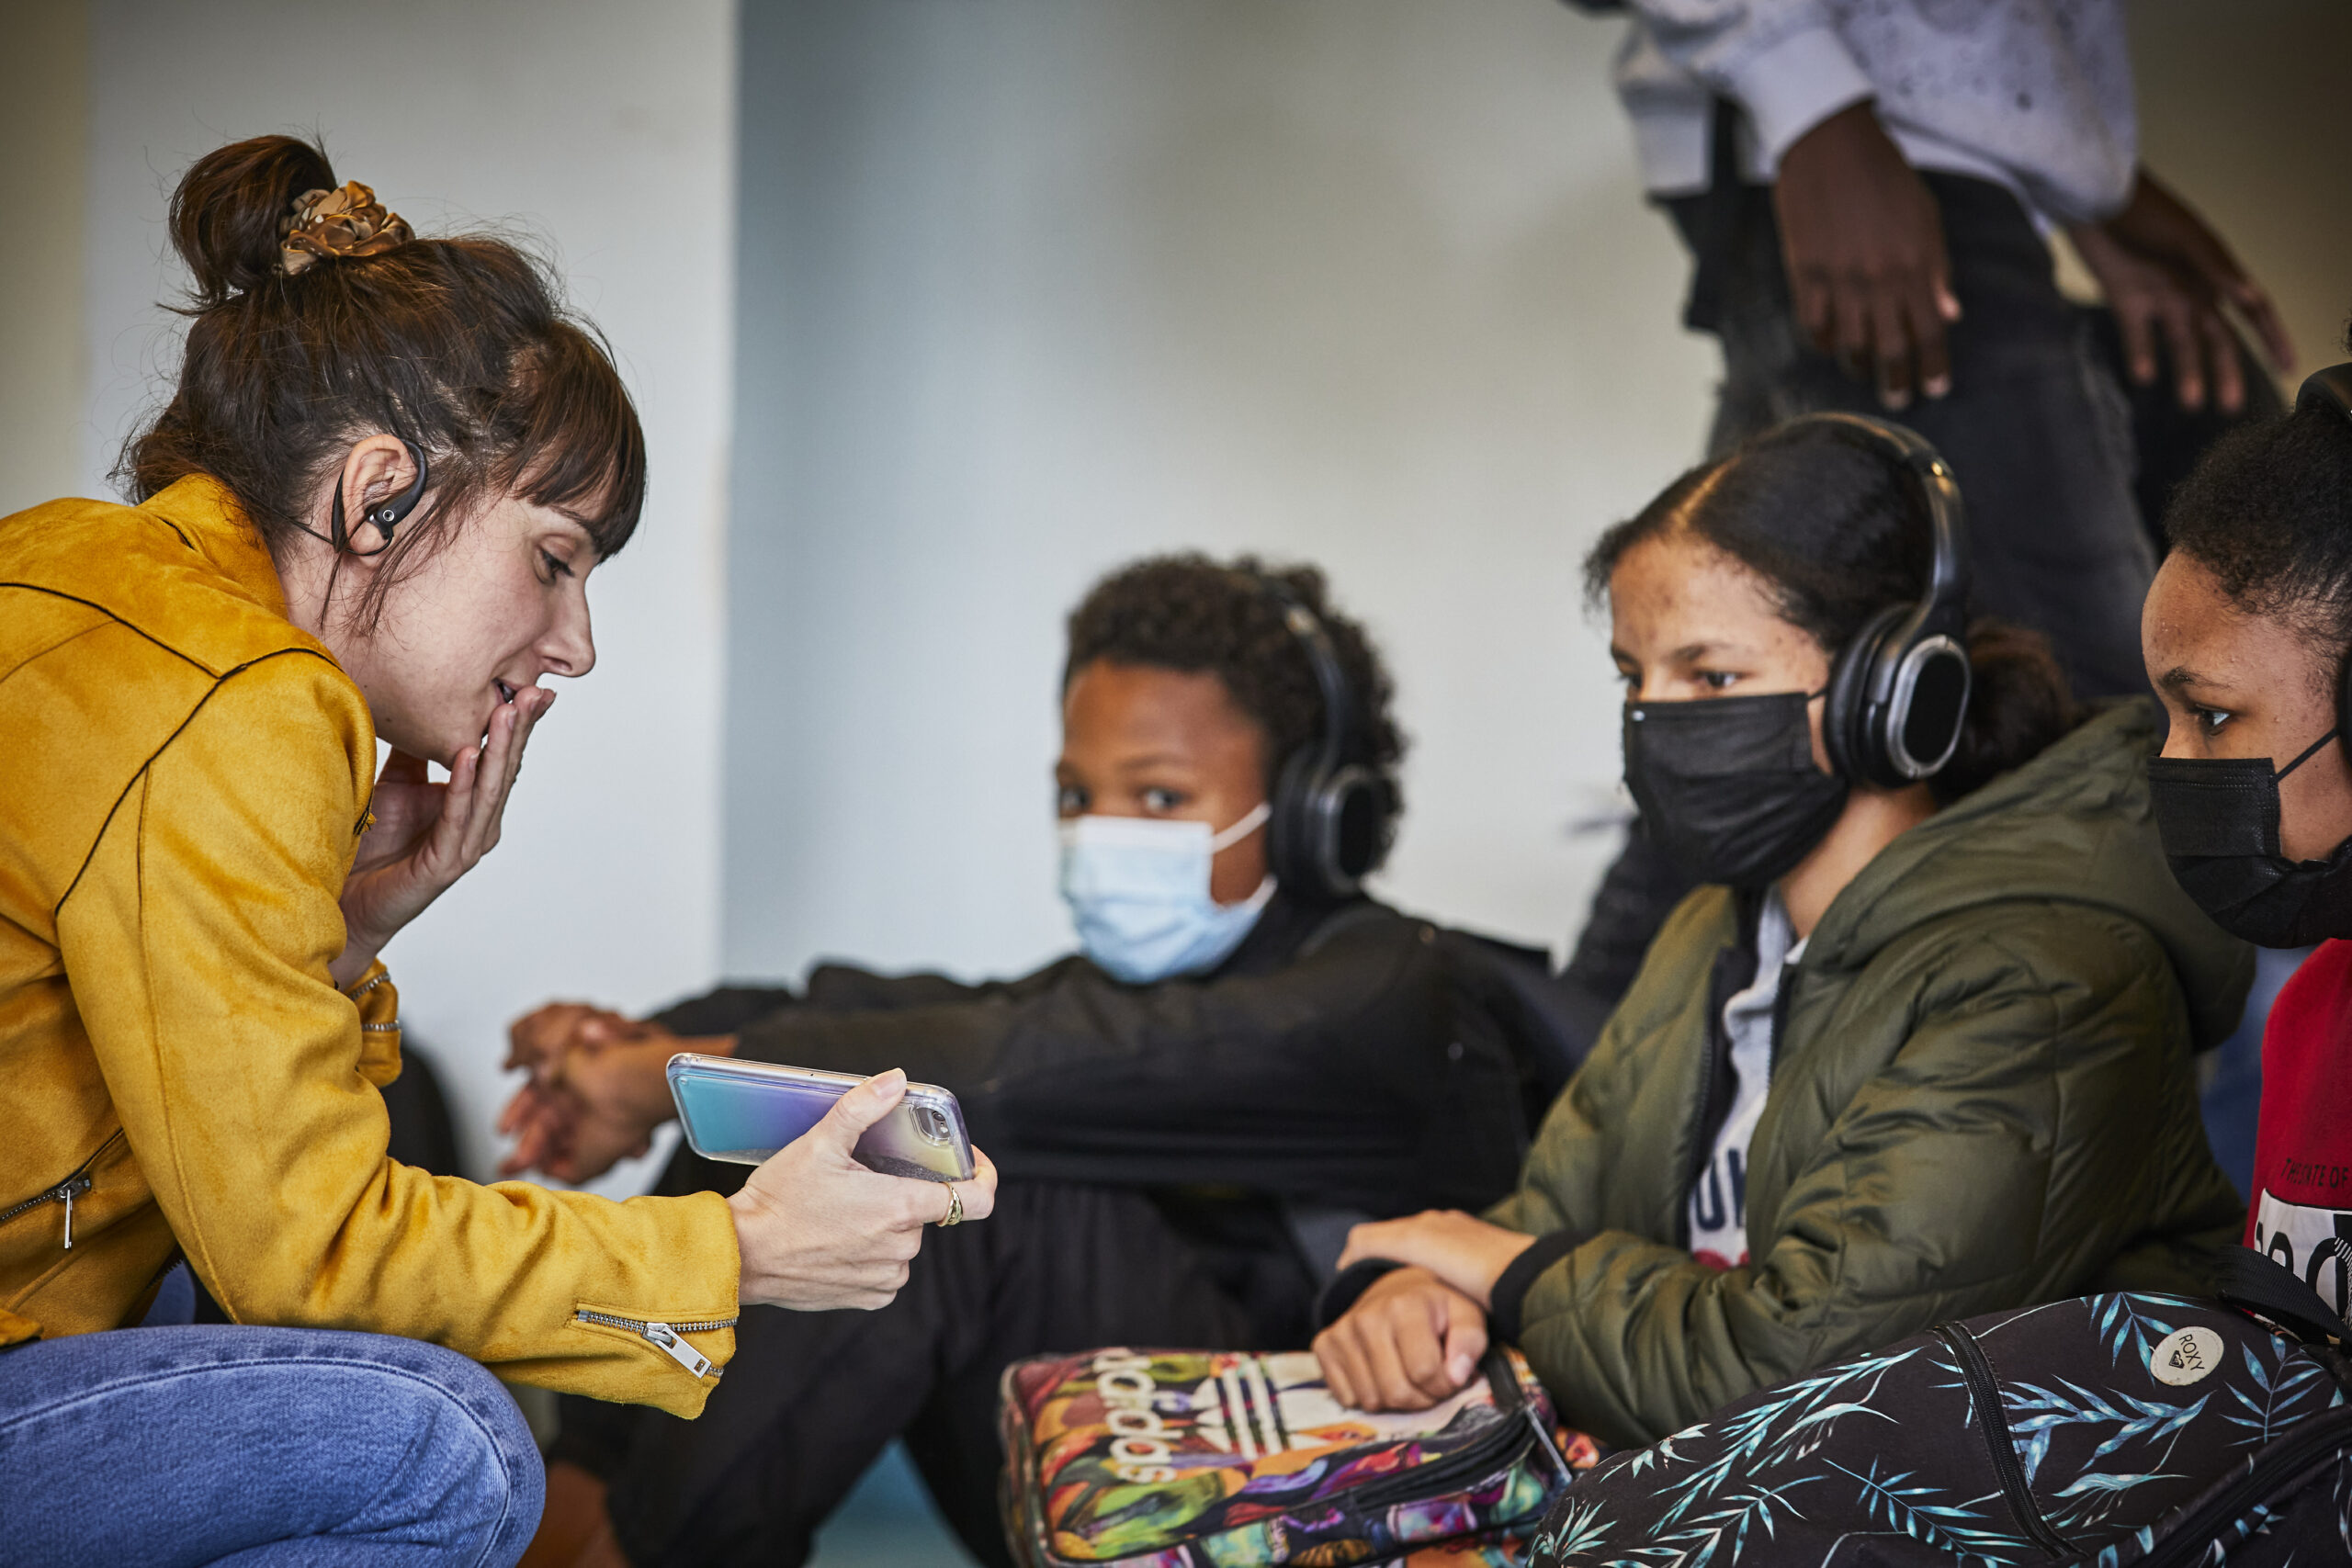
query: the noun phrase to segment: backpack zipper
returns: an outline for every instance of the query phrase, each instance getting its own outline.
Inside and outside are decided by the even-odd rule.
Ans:
[[[2204,1561],[2214,1533],[2244,1514],[2249,1501],[2268,1495],[2281,1472],[2291,1472],[2316,1455],[2352,1445],[2352,1407],[2343,1407],[2316,1418],[2280,1439],[2249,1463],[2238,1483],[2193,1509],[2171,1533],[2168,1540],[2142,1559],[2142,1568],[2171,1568]]]
[[[1,1212],[0,1225],[37,1208],[53,1202],[62,1202],[63,1210],[62,1251],[73,1248],[74,1205],[75,1199],[89,1192],[94,1188],[94,1178],[89,1174],[92,1167],[126,1135],[119,1127],[97,1149],[58,1183]]]
[[[673,1324],[662,1321],[631,1318],[588,1309],[577,1309],[574,1320],[629,1331],[659,1348],[695,1378],[721,1376],[720,1371],[681,1337],[685,1334],[719,1331],[736,1326],[740,1317],[732,1316],[724,1319]]]
[[[1564,1482],[1574,1478],[1532,1404],[1528,1403],[1507,1358],[1490,1351],[1481,1361],[1498,1412],[1504,1419],[1464,1448],[1435,1462],[1377,1477],[1344,1495],[1356,1507],[1375,1509],[1394,1501],[1412,1501],[1448,1490],[1455,1482],[1477,1481],[1526,1460],[1532,1451],[1541,1449]]]
[[[1964,1325],[1953,1322],[1933,1330],[1952,1351],[1967,1388],[1979,1428],[2008,1507],[2021,1531],[2052,1557],[2066,1557],[2073,1549],[2048,1523],[2032,1496],[2024,1470],[2010,1437],[2000,1400],[1997,1381],[1979,1342]]]
[[[1486,1478],[1521,1461],[1539,1445],[1537,1436],[1525,1420],[1506,1418],[1472,1444],[1442,1460],[1380,1477],[1341,1495],[1359,1508],[1374,1511],[1394,1502],[1419,1500],[1453,1490],[1454,1485]]]

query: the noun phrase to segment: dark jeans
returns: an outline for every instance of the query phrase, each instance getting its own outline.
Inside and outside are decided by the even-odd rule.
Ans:
[[[562,1401],[563,1428],[549,1457],[578,1461],[608,1480],[608,1507],[622,1547],[635,1564],[797,1564],[807,1558],[813,1532],[891,1438],[901,1436],[944,1515],[980,1562],[1010,1565],[996,1502],[1002,1451],[997,1427],[998,1380],[1008,1362],[1029,1355],[1115,1345],[1260,1349],[1262,1331],[1194,1244],[1177,1233],[1149,1198],[1117,1189],[1006,1182],[990,1220],[928,1235],[907,1285],[890,1306],[876,1312],[791,1313],[755,1307],[743,1312],[736,1354],[698,1421],[570,1397]],[[1296,1293],[1309,1300],[1313,1287],[1301,1266]]]
[[[1801,413],[1830,410],[1882,414],[1909,425],[1934,443],[1951,464],[1965,500],[1976,611],[2030,626],[2051,638],[2078,697],[2132,694],[2147,690],[2139,647],[2139,611],[2155,564],[2134,495],[2130,405],[2081,315],[2057,291],[2049,249],[2018,202],[2002,188],[1981,180],[1928,172],[1924,177],[1938,200],[1962,319],[1950,328],[1952,392],[1887,416],[1871,388],[1809,346],[1792,315],[1769,189],[1754,187],[1674,201],[1669,209],[1698,260],[1692,321],[1718,336],[1725,362],[1711,454]]]
[[[1770,189],[1747,186],[1668,203],[1696,264],[1688,323],[1718,336],[1725,365],[1709,455],[1721,455],[1752,434],[1805,412],[1838,411],[1879,414],[1912,426],[1935,444],[1951,465],[1965,502],[1975,609],[2028,626],[2050,637],[2077,697],[2135,694],[2147,690],[2139,645],[2139,614],[2155,563],[2134,491],[2131,408],[2086,317],[2058,293],[2048,248],[2014,197],[1990,182],[1929,172],[1923,175],[1939,207],[1961,320],[1950,328],[1952,392],[1888,415],[1871,388],[1810,346],[1793,317]],[[1634,832],[1605,879],[1564,976],[1603,1019],[1628,987],[1658,927],[1691,885]]]

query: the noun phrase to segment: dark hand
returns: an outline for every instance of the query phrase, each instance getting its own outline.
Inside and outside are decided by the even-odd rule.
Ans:
[[[501,1112],[496,1131],[516,1141],[498,1168],[502,1177],[535,1168],[573,1184],[594,1179],[620,1159],[646,1154],[653,1131],[675,1113],[664,1068],[678,1052],[732,1055],[735,1037],[685,1038],[650,1022],[632,1021],[616,1012],[578,1003],[551,1003],[511,1025],[507,1069],[525,1068],[531,1075]]]
[[[2103,289],[2120,328],[2130,374],[2142,386],[2155,381],[2158,372],[2156,344],[2160,333],[2174,364],[2176,392],[2183,408],[2199,409],[2210,392],[2222,412],[2234,414],[2244,407],[2245,389],[2236,342],[2223,313],[2225,305],[2233,305],[2252,328],[2274,367],[2284,373],[2292,364],[2291,344],[2273,302],[2199,216],[2143,169],[2138,174],[2131,199],[2121,213],[2102,222],[2069,226],[2068,236]]]
[[[1875,383],[1882,404],[1891,411],[1907,407],[1915,391],[1935,399],[1951,390],[1946,326],[1959,318],[1937,206],[1925,183],[1886,135],[1867,100],[1826,118],[1791,144],[1782,158],[1774,193],[1795,318],[1817,350],[1835,356],[1851,376]]]

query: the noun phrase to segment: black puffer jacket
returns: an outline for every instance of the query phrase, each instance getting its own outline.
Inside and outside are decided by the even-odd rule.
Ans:
[[[1434,1206],[1483,1206],[1510,1190],[1533,1122],[1566,1075],[1541,955],[1419,921],[1370,899],[1311,906],[1277,895],[1237,953],[1210,975],[1137,987],[1120,983],[1076,954],[1019,979],[968,986],[934,975],[885,976],[835,964],[816,968],[803,995],[775,987],[729,987],[670,1010],[658,1021],[683,1035],[737,1033],[742,1058],[861,1074],[896,1067],[956,1093],[973,1135],[1007,1178],[1251,1194],[1306,1211],[1383,1216]]]

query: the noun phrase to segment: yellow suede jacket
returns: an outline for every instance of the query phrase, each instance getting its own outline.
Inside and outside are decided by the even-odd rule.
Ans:
[[[290,623],[267,549],[223,486],[201,476],[176,482],[140,508],[64,500],[0,519],[0,1346],[135,1323],[179,1255],[237,1322],[375,1331],[441,1343],[514,1381],[695,1416],[732,1348],[739,1263],[729,1211],[716,1194],[617,1202],[514,1182],[485,1187],[392,1163],[380,1088],[399,1073],[396,994],[379,965],[344,994],[328,976],[345,938],[337,898],[367,821],[378,748],[365,698],[321,643]]]

